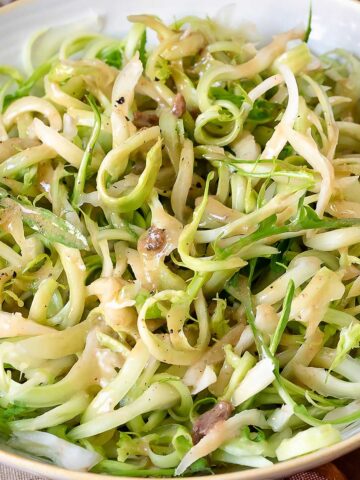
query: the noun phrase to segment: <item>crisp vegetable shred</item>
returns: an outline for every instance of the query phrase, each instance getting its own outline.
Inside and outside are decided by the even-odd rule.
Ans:
[[[223,472],[230,468],[264,467],[326,447],[360,432],[360,60],[340,48],[319,56],[310,51],[307,41],[309,31],[293,30],[280,34],[260,49],[240,30],[229,29],[209,19],[186,17],[169,26],[153,15],[129,16],[131,29],[121,41],[93,32],[48,29],[33,37],[26,51],[25,73],[10,66],[0,67],[0,434],[8,446],[69,469],[125,476],[162,477]],[[146,37],[151,30],[156,43]]]

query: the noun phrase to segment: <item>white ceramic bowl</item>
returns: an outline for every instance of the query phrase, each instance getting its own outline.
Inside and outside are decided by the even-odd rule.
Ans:
[[[223,2],[216,0],[182,0],[178,2],[171,0],[78,0],[19,0],[15,3],[0,9],[0,29],[1,35],[0,64],[6,63],[22,66],[22,47],[32,33],[50,26],[61,25],[99,15],[103,23],[103,29],[106,33],[120,37],[126,32],[129,26],[126,20],[127,15],[138,13],[155,13],[167,21],[189,14],[201,16],[217,16],[221,5],[234,4],[226,20],[235,26],[250,22],[256,25],[261,37],[265,40],[273,34],[298,26],[303,26],[307,20],[309,4],[308,0],[231,0]],[[313,8],[313,30],[310,43],[313,51],[322,52],[335,48],[342,47],[360,55],[360,0],[312,0]],[[281,478],[328,462],[360,446],[360,434],[338,444],[314,453],[269,467],[219,475],[220,480],[269,480]],[[66,480],[109,480],[122,478],[84,473],[72,472],[50,465],[30,460],[19,455],[0,450],[0,462],[21,469],[53,479]],[[214,476],[200,477],[205,480],[214,480]]]

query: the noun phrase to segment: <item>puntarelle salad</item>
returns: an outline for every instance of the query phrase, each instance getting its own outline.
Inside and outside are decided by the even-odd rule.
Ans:
[[[232,30],[210,20],[188,16],[168,26],[152,15],[129,16],[132,25],[126,38],[117,40],[92,32],[60,33],[49,30],[34,36],[26,52],[26,76],[10,66],[2,66],[0,133],[0,361],[0,430],[3,444],[70,469],[128,476],[172,476],[211,473],[231,468],[265,467],[333,444],[360,431],[360,300],[360,61],[341,48],[320,56],[311,54],[307,42],[311,28],[281,33],[261,49],[248,41],[242,30]],[[150,30],[156,33],[157,44],[146,39]]]

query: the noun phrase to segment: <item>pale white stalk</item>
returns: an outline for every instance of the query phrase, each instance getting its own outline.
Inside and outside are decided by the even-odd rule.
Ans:
[[[49,102],[45,99],[33,96],[26,96],[15,101],[8,107],[3,116],[3,121],[6,129],[9,129],[15,122],[18,116],[27,112],[33,112],[42,114],[43,116],[47,118],[50,127],[57,131],[60,131],[62,127],[62,121],[61,116],[56,108]]]
[[[248,93],[248,97],[254,102],[268,91],[273,88],[281,84],[284,80],[284,76],[280,74],[276,74],[270,77],[269,77],[262,82],[254,88]]]
[[[276,454],[279,461],[287,460],[291,458],[296,457],[324,448],[340,441],[341,439],[339,432],[335,428],[330,425],[322,425],[317,427],[313,427],[298,433],[289,439],[284,439],[276,450]]]
[[[115,80],[112,91],[111,100],[114,107],[125,115],[128,115],[134,99],[135,88],[143,72],[143,67],[137,52],[135,55],[118,74]]]
[[[100,415],[95,418],[76,427],[69,434],[70,438],[74,440],[88,437],[110,430],[126,423],[140,415],[156,410],[164,410],[173,407],[179,401],[180,396],[176,389],[165,383],[154,383],[141,395],[129,404],[114,411]]]
[[[77,108],[71,107],[67,110],[67,114],[74,119],[76,125],[81,126],[92,128],[94,127],[95,119],[94,113],[90,111],[84,110]],[[101,117],[101,130],[108,133],[111,133],[111,127],[110,120],[104,113]]]
[[[352,382],[360,383],[360,361],[358,358],[354,358],[347,354],[337,365],[333,366],[334,361],[337,353],[335,349],[328,348],[326,347],[319,351],[315,357],[311,362],[311,366],[316,367],[325,368],[329,370],[332,369],[332,371],[341,375]]]
[[[315,356],[321,349],[323,344],[324,336],[320,329],[316,329],[314,333],[307,337],[304,342],[300,346],[291,360],[290,360],[282,371],[282,375],[286,378],[292,377],[294,367],[299,364],[304,366],[308,366],[311,362]]]
[[[2,115],[0,113],[0,142],[3,142],[9,138],[4,124]]]
[[[303,157],[311,166],[315,171],[319,172],[322,178],[319,197],[317,204],[316,211],[319,216],[323,216],[325,210],[333,193],[335,177],[334,172],[334,168],[328,158],[321,154],[316,143],[311,136],[309,132],[308,136],[298,132],[289,127],[284,126],[284,132],[288,141],[297,153]]]
[[[123,366],[115,378],[106,387],[102,388],[92,401],[85,412],[83,418],[83,422],[89,421],[95,418],[99,415],[112,411],[115,407],[128,392],[133,385],[135,384],[149,359],[150,355],[146,347],[143,342],[139,340],[127,358]]]
[[[46,432],[36,431],[34,432],[18,432],[13,435],[9,442],[10,446],[41,457],[45,457],[51,460],[57,465],[70,470],[81,471],[88,471],[103,458],[96,452],[79,446],[64,440],[59,437]]]
[[[360,410],[360,400],[356,400],[343,407],[339,407],[326,414],[324,418],[323,419],[324,422],[336,420],[345,417],[359,412]],[[349,422],[345,422],[338,427],[343,428],[346,423],[351,423]]]
[[[193,145],[190,139],[185,139],[184,142],[180,157],[179,169],[173,188],[171,195],[171,205],[177,219],[183,223],[185,223],[188,209],[186,205],[187,198],[191,187],[193,177],[194,157]]]
[[[282,300],[285,296],[289,281],[293,280],[296,288],[300,286],[308,280],[320,269],[321,263],[320,259],[314,256],[314,257],[308,256],[310,257],[302,257],[294,260],[290,265],[286,272],[260,292],[255,295],[255,302],[258,304],[268,303],[266,304],[274,304]]]
[[[295,319],[307,325],[306,337],[312,336],[319,324],[322,320],[329,306],[331,301],[338,300],[344,295],[345,288],[337,273],[334,272],[323,266],[316,274],[301,293],[294,298],[291,306],[290,319]]]
[[[312,390],[322,395],[327,396],[344,399],[352,399],[357,400],[360,396],[360,382],[349,382],[338,378],[332,375],[325,369],[312,367],[305,367],[301,365],[294,366],[294,374],[296,379]]]
[[[69,163],[79,169],[84,152],[78,147],[63,136],[50,127],[46,126],[41,120],[35,118],[33,122],[32,127],[37,138],[39,138],[42,142],[44,144],[56,151],[58,155],[65,159]]]
[[[11,422],[11,428],[15,431],[31,431],[40,430],[62,424],[81,414],[88,405],[90,398],[88,394],[84,392],[79,392],[70,399],[62,404],[34,418],[24,419]]]
[[[336,250],[356,244],[360,241],[360,227],[349,227],[347,228],[341,228],[328,232],[320,233],[316,234],[311,237],[303,240],[307,247],[322,251],[332,251]]]
[[[41,325],[29,319],[25,319],[20,312],[12,313],[4,312],[0,312],[0,338],[4,338],[24,336],[33,336],[50,333],[54,331],[54,329],[45,325]]]
[[[286,193],[284,194],[278,194],[265,205],[258,209],[231,222],[224,226],[209,230],[198,230],[195,235],[195,243],[209,243],[216,240],[221,236],[221,238],[225,238],[236,235],[250,233],[257,225],[260,222],[274,213],[278,213],[286,209],[293,203],[298,203],[298,196]]]
[[[252,409],[254,410],[246,410],[237,414],[225,421],[220,421],[194,446],[188,451],[179,464],[175,472],[175,475],[180,475],[191,465],[197,460],[208,455],[214,451],[227,441],[235,437],[243,426],[250,425],[262,428],[266,428],[267,424],[263,413],[258,410]]]
[[[205,369],[196,385],[193,388],[191,392],[193,396],[194,395],[204,390],[216,382],[217,378],[217,376],[212,366],[206,365]]]
[[[236,406],[240,405],[253,396],[261,391],[272,383],[275,379],[273,362],[270,359],[266,358],[261,360],[252,368],[248,372],[245,377],[235,391],[232,397],[232,403]]]
[[[325,88],[311,78],[310,76],[304,75],[305,80],[310,84],[313,89],[319,100],[319,104],[323,112],[326,124],[327,132],[327,147],[325,153],[326,157],[331,161],[334,157],[336,148],[338,143],[339,135],[339,129],[335,121],[334,115],[330,101],[324,89]]]
[[[87,110],[91,111],[91,107],[87,104],[81,101],[76,98],[69,95],[62,90],[58,84],[49,80],[47,75],[44,80],[44,85],[47,98],[59,105],[66,108],[72,108],[70,107]]]
[[[55,244],[55,247],[60,257],[67,279],[69,291],[69,299],[66,305],[54,316],[49,321],[51,324],[60,324],[63,328],[70,327],[78,323],[81,319],[85,304],[86,286],[85,288],[86,268],[79,250],[73,249],[60,244]]]
[[[297,117],[299,106],[299,94],[296,80],[294,74],[288,66],[283,64],[279,64],[278,68],[285,82],[288,89],[288,104],[281,120],[275,128],[273,135],[267,143],[261,155],[261,159],[266,159],[277,158],[287,142],[286,134],[284,130],[285,126],[291,130]]]

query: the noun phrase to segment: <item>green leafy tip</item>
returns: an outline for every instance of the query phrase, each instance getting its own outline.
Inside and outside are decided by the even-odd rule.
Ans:
[[[1,206],[7,209],[12,209],[15,216],[19,209],[24,223],[24,224],[45,237],[48,241],[62,244],[71,248],[80,249],[88,249],[88,244],[86,239],[83,234],[70,223],[54,214],[47,209],[30,205],[26,205],[16,200],[8,198],[1,200],[0,205]]]
[[[79,169],[75,179],[73,195],[73,202],[74,206],[78,207],[79,205],[80,199],[84,189],[85,183],[88,167],[90,163],[92,158],[92,154],[96,143],[99,137],[101,129],[101,116],[96,104],[95,100],[92,95],[86,97],[94,113],[95,121],[94,126],[81,161]]]
[[[310,1],[309,13],[308,17],[307,28],[305,32],[304,41],[307,43],[311,34],[312,30],[312,4]]]

